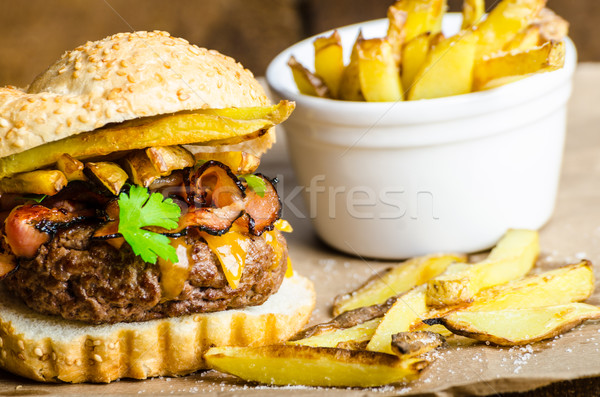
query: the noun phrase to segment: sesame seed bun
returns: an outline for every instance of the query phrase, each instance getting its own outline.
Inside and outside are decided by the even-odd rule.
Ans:
[[[262,106],[270,103],[263,89],[250,72],[234,60],[215,51],[197,47],[180,38],[175,38],[164,32],[132,32],[117,34],[95,42],[89,42],[65,54],[32,82],[26,90],[10,87],[0,88],[0,157],[18,153],[37,146],[101,127],[109,123],[116,123],[137,118],[194,109]],[[274,132],[272,131],[257,142],[248,143],[240,148],[255,153],[263,153],[274,142]]]

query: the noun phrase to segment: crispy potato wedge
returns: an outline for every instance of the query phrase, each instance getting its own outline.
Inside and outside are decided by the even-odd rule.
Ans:
[[[437,349],[445,344],[445,340],[443,336],[435,332],[427,331],[419,331],[415,332],[402,332],[392,335],[391,342],[391,348],[394,353],[401,356],[416,356]]]
[[[429,324],[439,323],[454,333],[481,341],[487,341],[500,346],[508,346],[523,345],[554,337],[569,330],[587,320],[600,318],[600,308],[595,306],[582,303],[571,303],[563,305],[520,309],[509,309],[494,311],[458,311],[437,319],[424,320]]]
[[[376,39],[361,40],[358,45],[358,64],[360,87],[365,100],[369,102],[391,102],[403,100],[403,92],[400,77],[400,72],[393,53],[392,47],[387,39],[375,38]]]
[[[463,94],[471,91],[473,79],[473,70],[477,38],[473,31],[468,30],[443,40],[430,50],[422,67],[417,74],[408,95],[408,100],[428,99]]]
[[[175,114],[137,119],[72,136],[61,140],[52,142],[0,159],[0,178],[54,164],[64,152],[79,160],[128,150],[141,149],[152,146],[165,146],[183,144],[230,144],[241,140],[254,138],[275,125],[284,121],[291,113],[296,105],[292,102],[282,100],[278,105],[252,108],[222,109],[210,109],[180,112]]]
[[[426,285],[421,285],[399,296],[394,304],[386,314],[376,330],[367,346],[367,350],[372,351],[393,354],[391,346],[391,336],[400,332],[405,332],[410,330],[411,325],[419,320],[428,313],[429,309],[426,304]]]
[[[340,34],[335,30],[329,37],[319,37],[314,41],[315,57],[315,74],[321,78],[328,87],[331,97],[338,98],[340,83],[344,69],[343,51]]]
[[[372,352],[320,347],[285,345],[248,348],[242,347],[217,347],[209,349],[204,356],[205,361],[211,368],[235,375],[245,380],[274,385],[299,385],[333,387],[337,386],[350,387],[374,387],[397,382],[405,382],[415,379],[421,370],[426,367],[427,361],[416,358],[403,359],[393,355]]]
[[[60,170],[37,170],[18,174],[11,177],[0,179],[0,192],[4,193],[33,194],[39,194],[51,196],[56,194],[66,186],[68,181],[65,175]]]
[[[296,60],[297,59],[292,55],[288,61],[288,65],[291,69],[294,80],[301,94],[326,98],[332,97],[328,87],[323,79],[313,73]]]
[[[236,175],[252,173],[257,169],[260,164],[260,157],[254,155],[250,153],[242,151],[219,152],[209,151],[206,152],[202,151],[197,151],[193,154],[196,160],[203,161],[216,160],[228,166]]]
[[[541,41],[541,30],[539,26],[533,25],[529,25],[521,31],[503,47],[503,52],[519,51],[523,51],[531,49],[538,47]]]
[[[421,284],[436,276],[440,275],[451,263],[458,262],[466,262],[467,258],[465,255],[457,254],[437,254],[413,258],[386,270],[382,274],[377,274],[368,279],[365,283],[356,290],[346,294],[336,296],[333,305],[333,313],[335,317],[343,312],[362,307],[379,304],[384,302],[391,297],[407,291],[413,287]]]
[[[513,76],[528,75],[534,73],[559,69],[564,65],[565,55],[565,47],[564,42],[547,42],[541,46],[522,51],[515,50],[508,53],[499,53],[498,55],[487,58],[477,63],[474,72],[474,90],[480,90],[486,86],[486,84],[493,80]]]
[[[151,147],[146,149],[145,152],[147,156],[156,170],[162,176],[166,176],[175,170],[193,166],[196,162],[193,154],[181,146],[175,145],[177,146],[167,146]]]
[[[144,150],[137,150],[127,155],[121,162],[123,168],[127,173],[130,179],[134,184],[146,187],[148,187],[157,179],[161,177],[161,173],[157,171],[152,162]]]
[[[430,40],[432,36],[429,31],[424,33],[414,38],[405,44],[402,50],[402,67],[401,80],[403,89],[408,91],[412,87],[415,77],[423,65],[430,49]]]
[[[499,51],[524,28],[531,23],[545,5],[546,0],[503,0],[494,7],[485,20],[478,24],[476,34],[478,36],[477,47],[475,58],[479,60],[486,56],[490,56]]]
[[[68,181],[81,180],[87,180],[87,179],[83,172],[84,168],[84,164],[80,161],[76,159],[65,153],[63,154],[57,159],[56,164],[57,169],[61,171],[66,177]]]
[[[361,307],[344,312],[328,322],[318,324],[303,330],[294,335],[290,340],[294,341],[325,333],[331,332],[333,330],[349,328],[377,318],[383,317],[388,310],[393,306],[396,300],[396,297],[391,297],[383,303],[365,307]]]
[[[539,254],[539,239],[537,231],[523,230],[509,230],[491,252],[486,260],[469,266],[458,272],[454,271],[439,276],[427,282],[427,305],[434,307],[444,307],[473,301],[476,294],[481,290],[522,277],[531,270]]]
[[[441,30],[441,21],[445,12],[447,7],[446,0],[397,0],[391,7],[398,10],[406,12],[407,16],[406,22],[404,26],[405,34],[405,40],[409,41],[418,36],[426,32],[437,33]]]
[[[340,83],[339,92],[339,99],[351,101],[364,101],[365,99],[361,90],[361,86],[359,77],[358,48],[359,43],[363,40],[362,31],[359,33],[353,46],[349,62],[344,69]]]
[[[464,0],[462,8],[462,29],[468,29],[473,26],[477,25],[482,19],[485,12],[485,0]]]
[[[105,188],[113,194],[118,195],[128,178],[128,174],[117,164],[110,162],[89,162],[85,164],[85,172],[87,177],[98,184],[98,186]]]
[[[350,344],[354,345],[358,343],[368,342],[371,338],[383,317],[383,316],[352,326],[348,328],[333,328],[328,331],[301,339],[287,342],[287,344],[296,345],[300,345],[318,347],[342,347],[346,348],[343,344]]]
[[[481,291],[472,304],[466,306],[463,310],[473,311],[514,309],[558,305],[585,300],[592,294],[594,287],[594,276],[591,262],[584,260],[582,262],[539,274],[530,276]]]
[[[540,28],[540,36],[543,41],[560,41],[567,36],[569,28],[569,23],[551,10],[547,8],[543,8],[538,14],[532,24]]]
[[[392,5],[388,8],[387,15],[389,22],[388,30],[386,37],[392,48],[392,54],[397,66],[400,65],[402,58],[402,48],[405,41],[406,32],[404,28],[406,23],[407,16],[407,12],[397,8]]]

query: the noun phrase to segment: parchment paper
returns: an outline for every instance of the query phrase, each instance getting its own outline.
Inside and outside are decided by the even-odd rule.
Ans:
[[[271,387],[248,384],[213,371],[206,371],[179,378],[159,378],[142,381],[123,380],[106,385],[49,385],[37,383],[0,371],[0,395],[75,395],[202,394],[212,396],[238,396],[286,395],[295,396],[322,395],[376,396],[425,394],[433,396],[484,395],[531,390],[557,381],[600,376],[600,323],[589,322],[560,337],[523,347],[501,348],[478,344],[442,351],[435,362],[424,372],[419,380],[407,385],[396,385],[373,389],[331,389],[296,387]],[[600,264],[600,112],[597,107],[600,102],[600,64],[581,64],[576,72],[574,93],[570,103],[568,119],[568,133],[561,181],[556,210],[551,220],[540,232],[542,252],[539,265],[544,270],[587,258],[595,264],[596,277]],[[313,280],[317,291],[317,306],[310,323],[316,323],[329,319],[331,303],[334,296],[357,286],[374,272],[389,266],[389,262],[366,261],[341,254],[325,246],[315,237],[308,219],[297,219],[292,211],[284,210],[284,217],[293,224],[295,231],[288,239],[295,269]],[[284,194],[288,194],[296,184],[285,152],[285,147],[281,141],[275,149],[264,158],[261,170],[267,175],[280,177]],[[588,302],[600,305],[600,288],[596,287],[596,293]],[[298,197],[291,202],[303,211],[302,200]]]

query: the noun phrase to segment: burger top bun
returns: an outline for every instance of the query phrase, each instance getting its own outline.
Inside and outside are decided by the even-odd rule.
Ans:
[[[120,33],[95,42],[89,42],[65,54],[32,82],[26,90],[10,87],[0,88],[0,158],[44,144],[113,123],[141,117],[194,109],[263,106],[269,103],[263,89],[250,72],[234,60],[215,51],[197,47],[180,38],[171,37],[169,33],[156,31]],[[274,136],[272,131],[258,143],[261,151],[272,144]]]

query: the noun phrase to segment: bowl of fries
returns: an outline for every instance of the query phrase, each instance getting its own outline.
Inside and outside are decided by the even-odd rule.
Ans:
[[[296,109],[285,128],[290,157],[316,232],[326,244],[349,254],[382,259],[399,259],[431,252],[454,250],[470,253],[491,247],[509,228],[539,229],[550,219],[555,204],[566,129],[566,109],[576,62],[576,48],[566,35],[566,22],[544,7],[542,1],[516,2],[501,1],[485,18],[464,14],[426,15],[431,21],[428,32],[413,31],[423,25],[410,20],[411,12],[396,12],[399,3],[412,4],[410,0],[392,4],[387,19],[370,21],[326,32],[295,44],[278,55],[267,68],[267,80],[275,96],[296,101]]]

